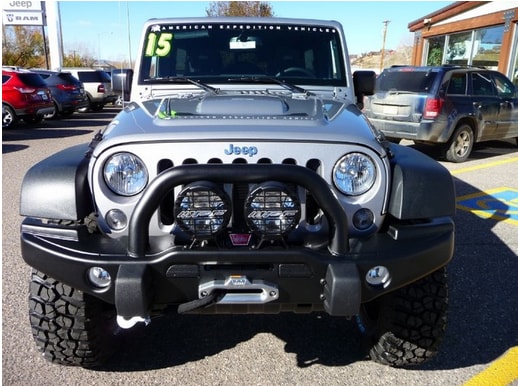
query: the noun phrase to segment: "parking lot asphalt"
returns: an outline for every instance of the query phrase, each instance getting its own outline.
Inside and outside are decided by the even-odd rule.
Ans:
[[[19,228],[22,219],[18,213],[19,190],[24,174],[34,163],[61,149],[90,140],[96,131],[105,126],[118,110],[111,107],[100,113],[76,114],[69,119],[45,122],[37,126],[22,125],[2,133],[2,232],[2,376],[4,385],[132,385],[199,385],[203,384],[220,385],[249,384],[260,385],[452,385],[518,385],[518,221],[518,147],[514,141],[498,141],[477,145],[470,159],[462,164],[442,163],[451,173],[455,181],[457,200],[455,256],[448,269],[450,297],[449,325],[439,356],[418,369],[394,369],[364,360],[353,324],[341,319],[320,315],[298,315],[190,316],[180,317],[173,315],[158,319],[146,327],[139,327],[126,337],[120,352],[106,367],[95,370],[64,367],[46,362],[36,350],[30,331],[27,300],[30,269],[20,257]],[[430,149],[420,148],[424,152],[434,156]]]

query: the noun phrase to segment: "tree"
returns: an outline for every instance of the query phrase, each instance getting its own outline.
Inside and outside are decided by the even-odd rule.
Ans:
[[[220,16],[225,16],[266,17],[274,16],[272,7],[268,2],[256,1],[215,1],[210,3],[209,7],[206,11],[207,16],[211,17]]]
[[[39,27],[17,26],[2,26],[2,33],[3,37],[2,46],[2,64],[6,65],[24,67],[46,67],[45,49],[43,35]]]
[[[72,53],[63,56],[63,67],[92,67],[95,61],[95,60],[92,56],[88,54],[82,55],[77,51],[73,51]]]

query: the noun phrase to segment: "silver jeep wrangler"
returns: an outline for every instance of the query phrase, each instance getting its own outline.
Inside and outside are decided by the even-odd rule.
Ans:
[[[452,258],[454,243],[454,185],[449,172],[438,163],[413,149],[389,143],[362,114],[361,101],[374,90],[374,72],[351,72],[343,30],[337,22],[272,18],[196,18],[188,19],[152,19],[145,24],[131,91],[131,102],[89,143],[64,150],[33,166],[25,175],[21,195],[21,241],[23,258],[33,269],[30,290],[30,320],[36,344],[51,362],[88,367],[101,365],[116,349],[117,331],[172,310],[179,313],[245,313],[324,312],[356,321],[373,360],[393,366],[419,364],[435,355],[445,330],[448,298],[445,267]]]

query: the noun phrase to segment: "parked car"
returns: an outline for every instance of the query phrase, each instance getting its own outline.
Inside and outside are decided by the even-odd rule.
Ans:
[[[46,115],[45,118],[55,118],[58,114],[64,116],[68,116],[72,114],[77,110],[88,106],[88,100],[82,83],[75,77],[71,73],[67,72],[47,70],[37,69],[31,69],[31,71],[37,73],[44,79],[51,91],[52,97],[54,104],[54,111],[50,114]]]
[[[69,72],[83,83],[88,99],[88,106],[80,109],[80,111],[85,111],[89,110],[96,111],[101,111],[107,103],[113,103],[118,99],[118,95],[112,91],[111,76],[103,70],[88,68],[63,68],[60,70]]]
[[[50,90],[45,82],[40,75],[26,70],[7,67],[2,69],[2,128],[11,128],[20,118],[29,123],[36,123],[42,121],[45,114],[50,114],[54,109]]]
[[[376,127],[392,140],[408,139],[424,143],[438,145],[442,150],[441,155],[447,160],[453,162],[463,162],[468,158],[475,142],[513,138],[518,138],[518,94],[516,88],[508,78],[499,72],[480,68],[443,65],[434,67],[395,66],[384,70],[377,79],[374,95],[366,98],[365,113]]]

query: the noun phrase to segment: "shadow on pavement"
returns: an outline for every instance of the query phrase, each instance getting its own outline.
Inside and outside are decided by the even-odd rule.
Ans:
[[[476,143],[473,148],[472,152],[469,157],[469,160],[480,160],[512,153],[518,153],[518,144],[514,138],[509,140],[491,141]],[[442,160],[441,150],[437,146],[422,144],[411,144],[410,146],[418,150],[439,161]]]
[[[79,136],[91,133],[108,125],[118,110],[114,109],[106,109],[106,111],[91,113],[74,113],[71,117],[51,120],[45,120],[37,124],[28,124],[21,121],[12,128],[2,130],[2,140],[3,144],[2,149],[3,154],[22,150],[27,148],[27,145],[12,144],[11,142],[19,141],[43,139],[52,139]]]
[[[456,241],[455,256],[449,267],[449,279],[450,301],[449,324],[446,336],[438,356],[423,368],[434,370],[441,369],[452,369],[488,363],[501,356],[510,348],[518,345],[518,330],[517,326],[518,316],[518,256],[493,230],[500,218],[483,218],[462,210],[457,210],[456,219]],[[457,197],[481,192],[479,190],[455,178],[457,193]],[[510,224],[511,228],[517,226]]]

